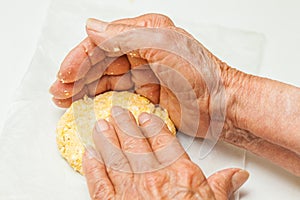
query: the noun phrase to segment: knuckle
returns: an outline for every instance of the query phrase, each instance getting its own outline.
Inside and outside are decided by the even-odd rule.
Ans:
[[[107,164],[108,167],[116,171],[128,171],[129,169],[129,165],[128,161],[122,153],[122,155],[118,154],[114,154],[116,155],[112,155],[110,159]]]
[[[151,115],[151,118],[148,123],[147,121],[143,127],[141,127],[142,131],[144,132],[147,137],[159,136],[163,135],[165,136],[172,135],[169,132],[169,130],[166,125],[164,121],[162,119],[155,115]]]
[[[111,190],[110,189],[110,188],[106,183],[104,180],[100,179],[96,182],[95,183],[95,188],[94,192],[95,191],[92,197],[93,200],[108,199],[113,199],[113,195]]]
[[[151,143],[153,149],[160,150],[165,147],[169,147],[168,143],[169,144],[173,141],[170,141],[170,136],[165,134],[158,134],[153,138],[152,143],[152,145]]]
[[[169,26],[173,26],[174,24],[170,18],[165,15],[159,14],[157,15],[158,21],[160,21],[162,25]]]
[[[136,147],[141,146],[143,145],[140,145],[144,143],[144,141],[140,141],[143,139],[132,137],[127,137],[124,141],[122,145],[122,149],[127,152],[133,152],[138,150],[139,148]]]
[[[146,25],[152,24],[153,27],[161,27],[174,26],[174,24],[170,18],[162,14],[150,14],[149,18],[145,22],[144,26],[148,26]]]

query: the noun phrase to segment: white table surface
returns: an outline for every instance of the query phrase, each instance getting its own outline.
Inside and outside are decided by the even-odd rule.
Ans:
[[[298,61],[300,54],[300,11],[300,1],[296,0],[229,0],[225,1],[221,0],[212,0],[208,1],[202,0],[202,7],[191,7],[191,12],[197,12],[200,21],[208,23],[219,24],[224,26],[248,30],[262,33],[266,36],[266,41],[262,65],[260,75],[295,85],[300,87],[300,69]],[[0,100],[0,129],[2,129],[5,118],[8,111],[10,102],[13,98],[13,94],[21,81],[34,53],[48,8],[50,0],[17,0],[5,1],[1,0],[0,14],[1,12],[0,22],[1,26],[0,39],[1,49],[0,47],[1,62],[0,85],[2,93]],[[280,191],[280,184],[289,185],[293,185],[292,190],[300,190],[300,186],[294,187],[295,183],[299,183],[299,179],[294,178],[289,174],[263,160],[252,155],[248,154],[246,165],[251,174],[251,177],[244,187],[242,191],[241,199],[245,200],[256,199],[299,199],[288,195],[294,192],[287,189]],[[177,8],[175,12],[179,12],[181,8]],[[170,7],[176,5],[170,3]]]

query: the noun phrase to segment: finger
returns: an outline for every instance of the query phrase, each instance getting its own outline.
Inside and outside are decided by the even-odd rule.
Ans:
[[[174,24],[171,19],[166,16],[159,14],[146,14],[133,18],[128,18],[117,20],[111,23],[112,24],[121,24],[129,26],[156,28],[159,27],[167,27],[174,26]],[[91,30],[98,32],[102,32],[106,30],[108,23],[107,23],[103,21],[91,18],[87,20],[86,25],[86,29],[88,33],[90,29]],[[103,41],[99,38],[95,40],[92,41],[96,42],[95,41],[101,42]]]
[[[179,159],[189,159],[188,155],[185,152],[183,148],[180,144],[176,138],[169,130],[163,121],[158,117],[152,114],[142,113],[139,117],[139,122],[143,133],[147,138],[156,157],[160,163],[164,165],[168,165]]]
[[[147,84],[135,89],[135,92],[145,97],[150,100],[153,104],[159,104],[160,94],[160,85],[156,84]]]
[[[110,87],[111,90],[122,91],[131,89],[133,86],[134,85],[131,79],[131,73],[127,73],[122,75],[116,76],[108,76],[108,80]]]
[[[114,21],[112,23],[118,24],[122,24],[135,26],[148,27],[165,27],[174,26],[174,24],[170,18],[164,15],[160,14],[146,14],[133,18],[127,18]]]
[[[117,134],[120,141],[121,147],[125,152],[140,153],[151,152],[152,150],[149,144],[146,139],[143,135],[138,127],[134,118],[129,111],[118,106],[114,106],[112,109],[112,123],[114,126]]]
[[[102,77],[100,78],[102,79],[93,82],[88,85],[87,84],[88,90],[89,97],[90,96],[94,96],[96,95],[110,90],[123,91],[131,89],[133,86],[133,82],[132,82],[130,73],[127,73],[123,75],[114,76],[110,76],[106,75]]]
[[[87,85],[88,91],[89,96],[91,97],[109,90],[110,87],[108,81],[108,76],[104,76],[100,78],[100,80],[95,81]]]
[[[82,164],[84,175],[85,175],[91,199],[111,199],[113,198],[115,193],[114,188],[107,174],[105,165],[104,165],[100,154],[99,154],[94,150],[90,148],[85,150],[85,152],[83,156]]]
[[[133,28],[140,27],[147,27],[151,28],[166,27],[174,27],[174,24],[171,19],[164,15],[158,14],[146,14],[133,18],[129,18],[117,20],[112,22],[111,24],[119,24],[123,25],[130,26]],[[86,29],[89,36],[94,42],[99,45],[103,42],[105,38],[101,37],[99,37],[94,33],[106,31],[108,23],[95,19],[89,19],[88,21],[87,19]],[[113,55],[115,54],[111,52],[107,53]],[[120,33],[118,29],[117,33]],[[112,35],[111,33],[107,35]],[[94,35],[95,37],[92,36]]]
[[[53,98],[53,102],[58,106],[62,108],[67,108],[75,101],[82,98],[85,95],[92,97],[107,91],[111,90],[122,91],[126,91],[131,89],[134,85],[131,79],[131,75],[130,73],[126,73],[126,74],[115,76],[110,76],[106,75],[100,78],[102,79],[98,80],[97,80],[87,85],[80,91],[75,95],[72,97],[73,90],[71,89],[66,90],[66,92],[68,91],[72,91],[63,97],[61,93],[65,89],[61,87],[64,87],[70,85],[74,86],[74,83],[65,84],[61,84],[64,86],[58,86],[61,85],[56,83],[51,87],[50,92],[55,95],[59,94],[61,95],[55,96]],[[56,88],[60,89],[59,92],[55,91],[54,88]],[[82,88],[79,82],[80,87],[78,88]],[[67,98],[62,98],[65,97]]]
[[[159,164],[153,153],[151,148],[147,140],[142,133],[136,123],[136,121],[129,111],[117,106],[112,108],[112,123],[114,126],[118,137],[120,142],[121,147],[128,159],[131,167],[133,171],[137,173],[139,172],[152,171],[158,168]]]
[[[63,99],[57,99],[54,97],[52,97],[52,100],[55,104],[56,105],[61,108],[69,108],[73,102],[72,99],[73,98]]]
[[[132,52],[136,52],[135,57],[140,57],[149,61],[148,59],[151,55],[155,55],[148,50],[159,49],[178,49],[178,46],[175,45],[171,46],[169,41],[173,41],[175,39],[182,39],[184,36],[171,29],[164,28],[160,29],[154,28],[143,28],[139,27],[120,24],[105,24],[102,26],[106,26],[105,31],[100,31],[91,27],[87,28],[87,33],[92,40],[102,49],[106,52],[106,55],[111,56],[117,56],[125,54],[129,54]],[[149,40],[144,38],[152,38]]]
[[[126,57],[124,56],[122,56],[118,58],[107,58],[101,62],[100,62],[96,65],[92,67],[86,75],[85,78],[85,83],[88,84],[95,81],[95,80],[99,79],[104,75],[120,75],[124,74],[130,70],[130,65]]]
[[[82,91],[79,92],[79,93],[72,97],[65,99],[55,99],[57,98],[53,97],[53,102],[58,106],[62,108],[66,108],[70,107],[73,102],[77,100],[81,99],[86,95],[88,94],[88,88],[86,87],[84,87]]]
[[[149,68],[147,60],[140,58],[139,57],[138,52],[136,51],[132,52],[130,52],[127,56],[127,57],[132,69],[136,68],[141,69],[147,69]]]
[[[120,57],[116,59],[117,58],[110,58],[108,62],[109,64],[105,71],[105,75],[120,75],[125,73],[129,71],[130,69],[130,64],[128,60],[126,55],[124,55]]]
[[[112,57],[114,57],[122,55],[128,53],[124,50],[125,46],[123,44],[122,46],[114,45],[110,44],[108,48],[107,46],[109,45],[103,45],[103,43],[107,40],[123,32],[136,29],[137,27],[119,24],[110,24],[100,21],[96,22],[99,24],[104,24],[100,26],[106,27],[110,27],[109,28],[104,28],[105,32],[101,31],[98,30],[100,29],[96,29],[97,27],[92,26],[88,25],[91,23],[87,23],[87,33],[88,35],[94,43],[98,45],[101,49],[105,51],[107,56]]]
[[[227,169],[217,172],[209,177],[208,182],[212,189],[215,195],[216,199],[221,200],[225,200],[227,199],[237,190],[245,183],[249,176],[249,174],[247,171],[239,169],[235,169],[231,168],[232,169]]]
[[[159,81],[148,65],[146,69],[146,67],[143,67],[143,69],[135,68],[131,70],[132,78],[132,80],[135,86],[135,92],[144,96],[149,99],[152,103],[156,104],[159,103],[160,90],[160,86]]]
[[[90,38],[85,39],[87,40],[86,45],[84,42],[83,44],[86,50],[86,52],[88,56],[90,62],[92,66],[98,63],[104,59],[106,57],[104,52],[93,42],[92,42]]]
[[[101,155],[104,162],[106,166],[109,177],[115,187],[119,187],[128,182],[126,181],[131,181],[133,176],[132,175],[132,171],[129,163],[126,157],[122,151],[120,146],[119,141],[113,126],[106,121],[101,119],[96,124],[93,135],[93,138],[96,148]]]
[[[97,63],[105,58],[105,56],[104,52],[100,49],[88,38],[84,39],[80,44],[70,51],[63,61],[60,68],[58,75],[57,75],[59,80],[65,83],[70,83],[80,79],[84,77],[85,75],[89,70],[93,64]]]
[[[105,69],[107,66],[107,60],[105,59],[94,66],[89,70],[85,77],[85,84],[89,84],[95,81],[100,79],[104,74]]]
[[[159,81],[152,70],[151,70],[149,66],[147,67],[149,68],[140,69],[136,68],[131,70],[132,78],[133,82],[134,82],[136,87],[138,88],[144,85],[149,84],[159,84]]]
[[[150,68],[146,60],[139,58],[134,57],[135,53],[131,52],[130,55],[127,55],[128,59],[130,63],[131,67],[132,80],[135,86],[135,92],[144,96],[152,102],[152,103],[157,104],[159,103],[160,89],[159,81],[153,72]]]
[[[49,90],[50,93],[57,99],[66,99],[71,97],[77,94],[81,91],[82,91],[85,85],[85,80],[83,79],[79,80],[74,83],[64,83],[59,80],[56,80],[52,85]]]
[[[140,16],[132,18],[127,18],[113,21],[111,24],[120,24],[133,27],[147,27],[151,28],[166,27],[173,27],[175,26],[171,19],[168,17],[164,15],[160,14],[145,14]],[[87,22],[87,32],[89,32],[88,29],[93,29],[101,31],[105,31],[107,27],[107,23],[104,22],[99,20],[93,19],[89,19]],[[103,38],[98,38],[97,40],[99,45],[102,41],[103,43]],[[109,56],[115,55],[112,53],[107,53],[107,55],[111,55]],[[118,54],[114,54],[116,55],[118,55]],[[138,54],[137,57],[139,57]]]

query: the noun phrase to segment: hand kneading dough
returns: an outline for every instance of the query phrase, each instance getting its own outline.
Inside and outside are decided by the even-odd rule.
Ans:
[[[162,118],[167,125],[170,131],[175,135],[176,130],[172,122],[169,118],[167,111],[159,107],[157,107],[147,99],[137,94],[126,92],[117,92],[111,91],[97,96],[93,99],[87,98],[74,102],[61,118],[58,123],[57,128],[57,135],[56,139],[59,150],[63,156],[71,166],[75,170],[82,174],[81,164],[82,166],[82,156],[85,150],[83,144],[93,146],[92,135],[95,122],[99,119],[104,119],[108,120],[112,106],[120,106],[129,110],[130,110],[136,119],[143,112],[152,113]]]

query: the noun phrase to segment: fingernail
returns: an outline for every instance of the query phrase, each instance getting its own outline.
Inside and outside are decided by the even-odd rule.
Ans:
[[[246,182],[246,181],[249,177],[249,173],[245,170],[241,170],[237,172],[232,176],[232,185],[234,189],[238,189],[242,184]]]
[[[91,18],[89,18],[88,20],[87,18],[86,25],[87,29],[97,32],[103,32],[105,31],[108,24],[108,23],[95,19]]]
[[[112,107],[111,113],[113,114],[111,115],[115,117],[121,114],[125,111],[124,109],[118,106],[114,106],[115,107]]]
[[[88,159],[97,159],[98,155],[96,154],[98,154],[95,149],[91,146],[87,146],[86,148],[87,156]]]
[[[151,119],[151,115],[147,113],[143,112],[145,113],[142,113],[139,117],[139,123],[142,124],[143,124]]]
[[[99,132],[105,131],[109,129],[109,125],[108,124],[105,120],[101,119],[96,123],[96,131]]]

